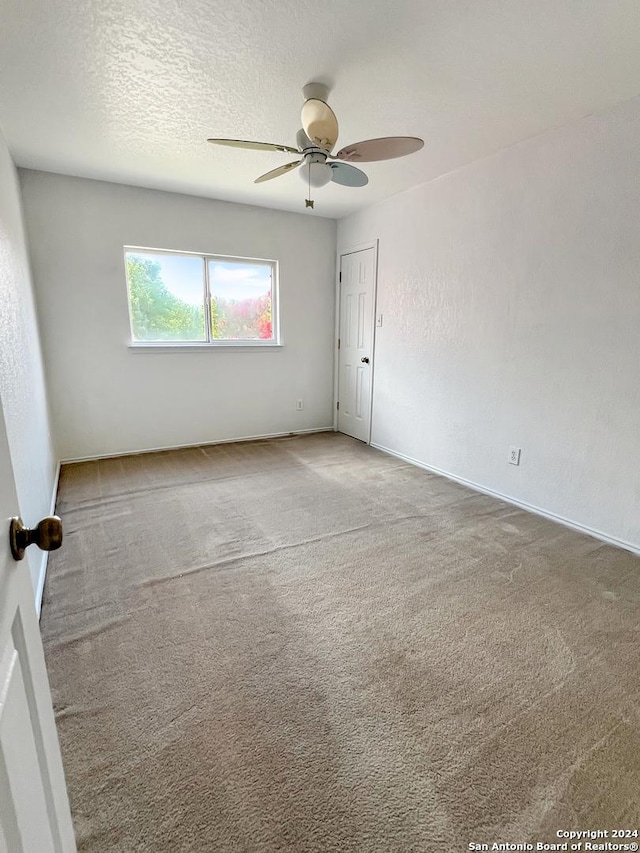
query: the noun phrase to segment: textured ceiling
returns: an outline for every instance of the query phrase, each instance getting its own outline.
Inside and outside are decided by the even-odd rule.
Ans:
[[[330,102],[340,122],[339,146],[371,137],[397,134],[424,136],[425,149],[403,160],[365,165],[371,183],[362,190],[332,185],[314,191],[317,215],[338,217],[529,137],[640,93],[640,2],[633,0],[327,0],[232,0],[2,0],[0,36],[0,122],[17,165],[304,212],[305,187],[296,173],[256,186],[253,178],[290,160],[292,155],[218,148],[204,142],[209,135],[294,144],[304,84],[315,79],[332,84]]]

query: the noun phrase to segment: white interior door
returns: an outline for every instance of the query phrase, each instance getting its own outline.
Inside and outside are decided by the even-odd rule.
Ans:
[[[9,519],[19,513],[15,485],[8,448],[4,417],[0,407],[0,853],[71,853],[76,849],[39,629],[27,563],[13,561],[9,547]]]
[[[340,256],[340,296],[338,398],[338,427],[339,431],[366,442],[370,441],[371,419],[372,384],[375,295],[376,253],[373,247]]]

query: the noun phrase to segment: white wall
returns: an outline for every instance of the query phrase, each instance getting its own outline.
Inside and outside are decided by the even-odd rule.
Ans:
[[[640,99],[634,99],[603,115],[592,116],[519,145],[378,204],[339,223],[338,247],[379,238],[378,311],[383,313],[383,327],[376,330],[373,442],[436,468],[640,547]],[[522,446],[521,467],[507,464],[509,445]]]
[[[28,526],[33,526],[50,511],[56,466],[52,446],[42,362],[28,257],[24,232],[18,179],[14,165],[3,137],[0,132],[0,402],[4,416],[19,505],[16,509]],[[26,557],[38,604],[46,555],[32,546],[27,552]]]
[[[335,222],[331,220],[39,172],[20,171],[50,391],[54,433],[59,456],[64,459],[332,426]],[[279,260],[282,349],[244,352],[216,350],[161,353],[128,349],[130,335],[122,245],[142,246]],[[296,398],[304,399],[304,411],[295,411]]]

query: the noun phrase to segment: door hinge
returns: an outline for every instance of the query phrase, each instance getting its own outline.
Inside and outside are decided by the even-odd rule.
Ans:
[[[341,341],[342,340],[338,339],[337,347],[339,351],[341,347]]]
[[[339,277],[339,281],[341,284],[342,278],[342,274],[340,270]]]
[[[339,410],[340,404],[338,401],[336,407],[339,412]]]

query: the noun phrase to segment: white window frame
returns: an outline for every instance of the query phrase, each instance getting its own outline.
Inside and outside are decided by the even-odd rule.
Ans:
[[[227,256],[209,253],[162,249],[149,247],[124,245],[123,252],[130,334],[129,347],[136,349],[182,350],[193,349],[253,349],[278,348],[282,346],[280,334],[279,303],[279,276],[278,261],[272,259],[252,258],[233,256]],[[131,298],[129,280],[127,272],[127,256],[128,252],[138,252],[195,257],[200,258],[203,262],[203,294],[206,341],[190,341],[186,340],[168,341],[134,341],[131,307]],[[211,339],[211,296],[209,278],[209,260],[248,265],[253,263],[271,267],[271,289],[272,339]]]

